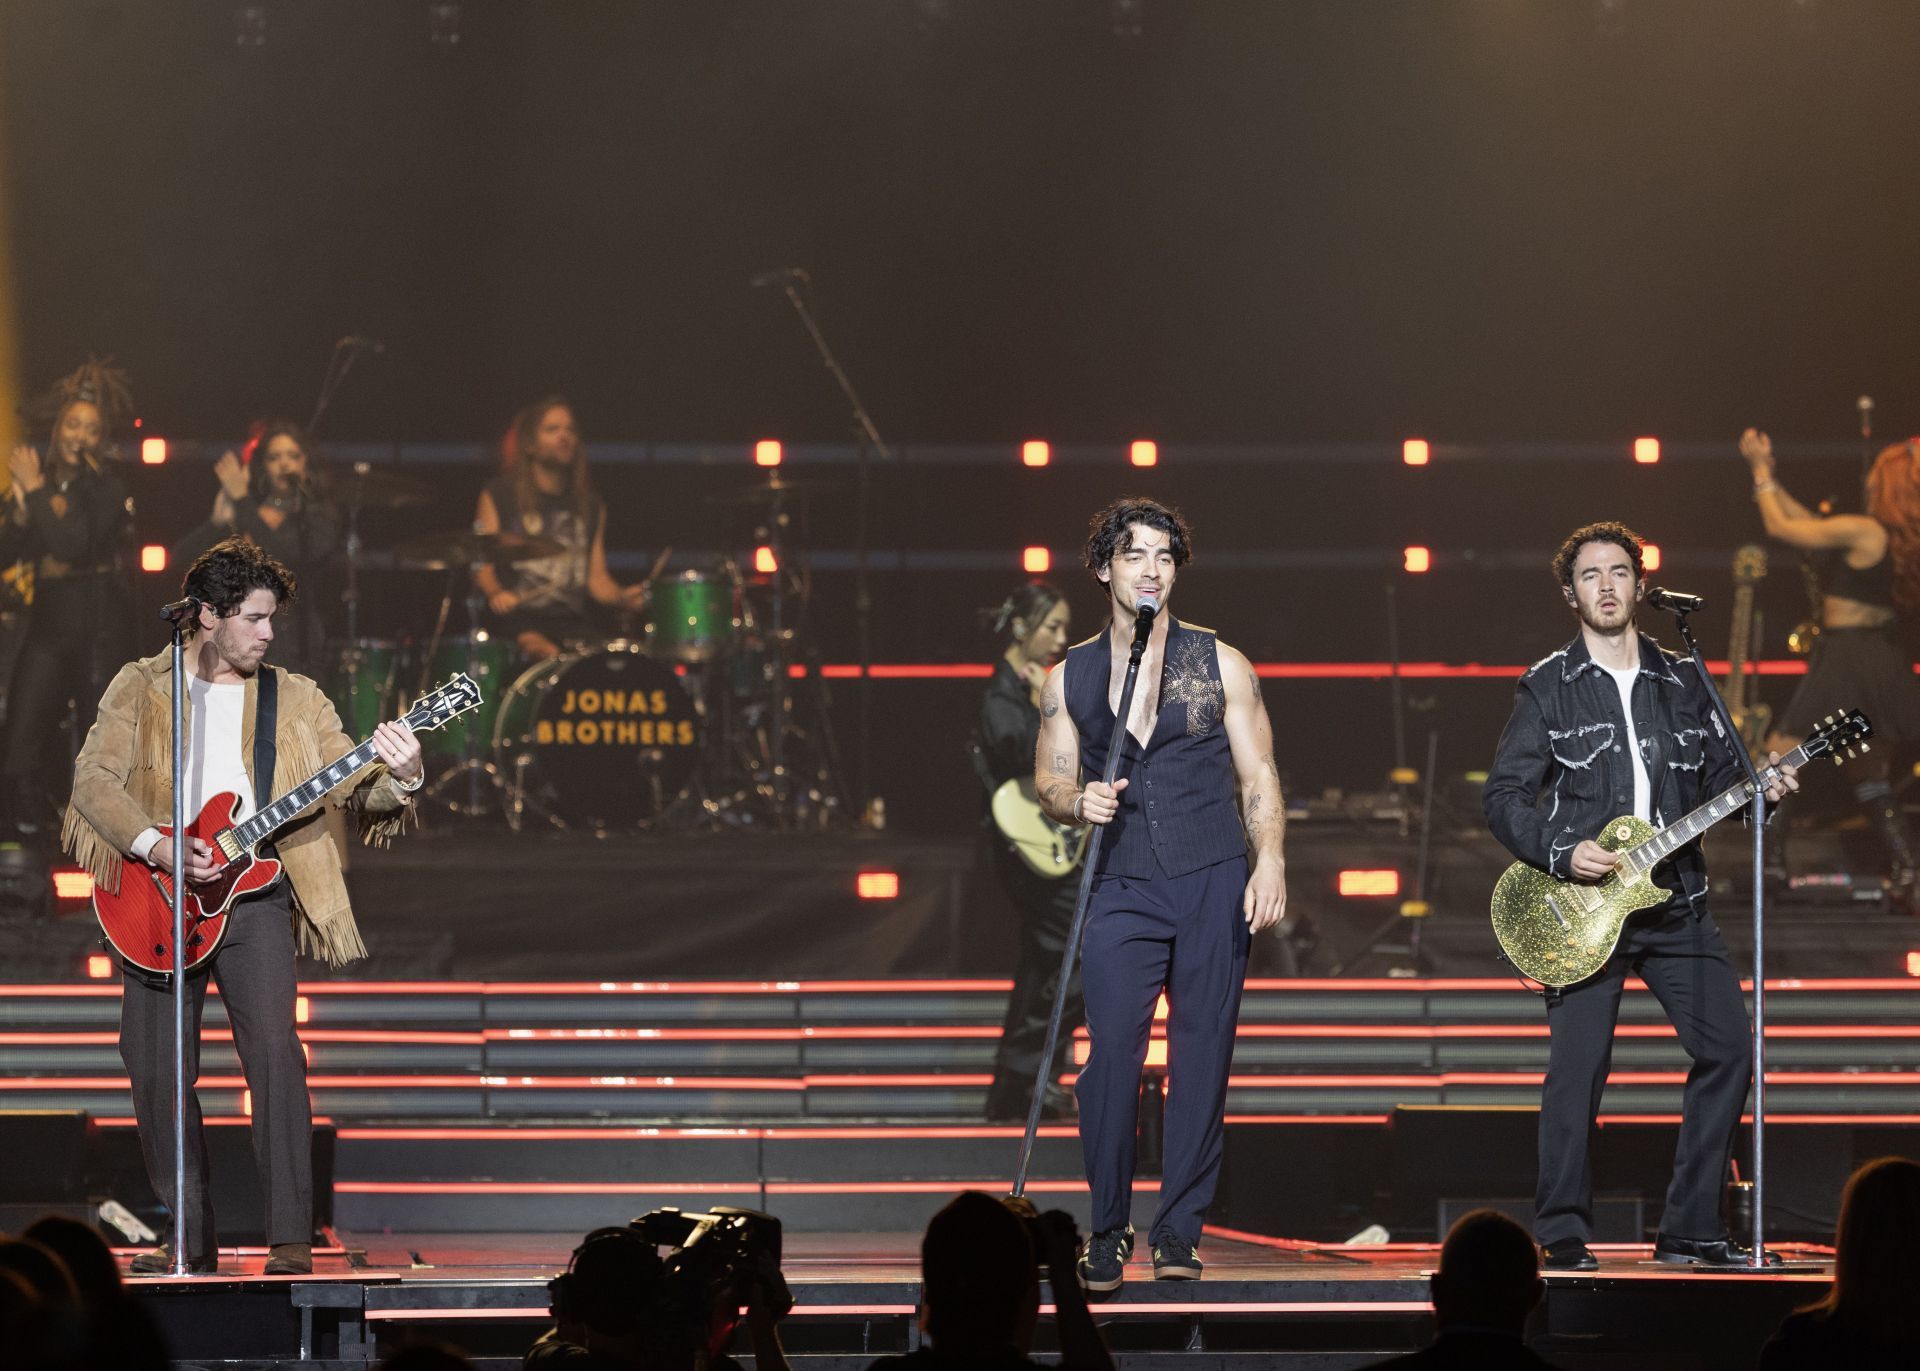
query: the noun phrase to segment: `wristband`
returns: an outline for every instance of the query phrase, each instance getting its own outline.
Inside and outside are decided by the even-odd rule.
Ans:
[[[1077,792],[1070,807],[1071,815],[1076,823],[1085,823],[1082,808],[1085,791]]]

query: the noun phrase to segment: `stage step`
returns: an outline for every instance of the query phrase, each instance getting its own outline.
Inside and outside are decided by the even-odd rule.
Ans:
[[[649,1121],[663,1124],[883,1120],[961,1123],[980,1119],[1008,986],[996,980],[646,983],[318,982],[302,986],[298,1009],[316,1111],[342,1123],[402,1120]],[[1548,1044],[1540,1000],[1510,981],[1386,979],[1249,981],[1229,1091],[1229,1115],[1380,1115],[1399,1104],[1527,1105],[1536,1102]],[[1779,1114],[1920,1115],[1920,979],[1773,982],[1768,999],[1770,1105]],[[130,1110],[117,1042],[117,984],[0,985],[0,1109],[62,1109],[123,1118]],[[1688,1062],[1654,998],[1633,982],[1625,996],[1604,1112],[1637,1114],[1677,1111]],[[209,998],[200,1095],[210,1115],[243,1115],[249,1105],[218,995]],[[1157,1032],[1148,1065],[1163,1069],[1166,1043]]]

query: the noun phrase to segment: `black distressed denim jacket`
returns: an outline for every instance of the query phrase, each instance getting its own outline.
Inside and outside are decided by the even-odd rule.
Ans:
[[[1489,829],[1517,859],[1569,879],[1569,856],[1580,840],[1596,838],[1609,820],[1632,811],[1634,776],[1618,689],[1608,673],[1593,661],[1582,636],[1531,667],[1517,683],[1513,712],[1503,732],[1481,798]],[[1641,670],[1631,689],[1635,726],[1650,785],[1650,813],[1656,829],[1673,822],[1738,782],[1743,775],[1691,663],[1641,634]],[[1697,841],[1679,850],[1655,875],[1659,885],[1680,891],[1694,908],[1701,909],[1707,886],[1704,857]]]

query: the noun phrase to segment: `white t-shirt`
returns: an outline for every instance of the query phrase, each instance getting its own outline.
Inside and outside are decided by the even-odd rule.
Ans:
[[[1638,665],[1623,671],[1597,664],[1613,678],[1619,694],[1626,730],[1625,745],[1631,757],[1634,775],[1633,800],[1633,814],[1643,820],[1651,821],[1650,804],[1650,780],[1640,748],[1632,705],[1632,689],[1640,669]]]
[[[242,802],[238,812],[244,818],[253,814],[254,798],[242,751],[245,684],[241,682],[213,684],[190,675],[186,679],[191,714],[185,762],[185,811],[189,824],[210,797],[227,792],[238,793]],[[148,828],[132,843],[132,854],[144,861],[161,835],[157,828]]]

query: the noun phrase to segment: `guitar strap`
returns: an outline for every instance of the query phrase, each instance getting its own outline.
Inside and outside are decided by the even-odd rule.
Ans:
[[[255,790],[255,813],[262,811],[271,803],[276,763],[278,673],[276,668],[264,664],[258,676],[256,707],[256,729],[252,770]],[[277,851],[269,838],[259,847],[259,856],[277,857]]]

